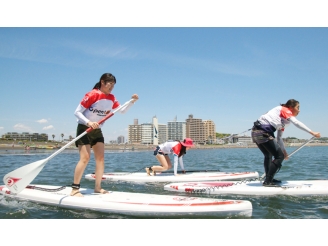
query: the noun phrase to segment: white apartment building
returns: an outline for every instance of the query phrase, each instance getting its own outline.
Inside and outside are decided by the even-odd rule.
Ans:
[[[144,123],[142,124],[141,125],[141,143],[144,144],[153,144],[153,124],[151,123]]]
[[[167,123],[167,132],[168,132],[167,136],[167,140],[179,140],[181,141],[186,138],[186,122],[172,121],[171,121]]]
[[[163,124],[158,124],[158,144],[161,144],[167,141],[168,139],[168,130],[167,125]]]

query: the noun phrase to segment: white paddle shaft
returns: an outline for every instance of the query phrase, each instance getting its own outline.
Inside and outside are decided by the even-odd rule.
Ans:
[[[94,129],[90,126],[88,129],[65,145],[60,149],[52,154],[48,158],[34,162],[19,168],[5,175],[3,179],[4,183],[11,192],[17,194],[27,187],[26,186],[30,184],[39,173],[47,162],[54,157],[60,153],[69,146],[89,132],[90,132]],[[97,124],[101,124],[117,112],[128,107],[126,106],[134,100],[132,99],[120,106],[107,115],[101,120]]]

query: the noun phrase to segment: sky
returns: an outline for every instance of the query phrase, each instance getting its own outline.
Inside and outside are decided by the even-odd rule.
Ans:
[[[64,137],[75,136],[76,120],[73,113],[82,98],[95,84],[103,73],[110,72],[116,76],[117,82],[113,93],[121,103],[128,101],[133,93],[137,93],[140,98],[126,114],[116,114],[105,123],[103,130],[106,142],[114,140],[120,135],[127,136],[127,128],[136,118],[140,123],[149,123],[154,115],[162,125],[176,118],[182,122],[191,114],[196,118],[213,120],[216,125],[216,131],[222,133],[240,133],[249,130],[257,118],[272,108],[293,98],[300,101],[301,111],[297,118],[313,130],[321,132],[321,136],[328,137],[327,122],[328,33],[327,26],[326,1],[320,0],[278,0],[274,1],[252,0],[201,0],[165,0],[128,0],[112,1],[98,0],[88,1],[16,0],[12,1],[2,1],[0,11],[0,135],[10,131],[48,133],[50,140],[53,133],[59,141],[63,132]],[[287,228],[294,229],[298,236],[307,234],[298,232],[308,229],[309,223],[313,223],[313,228],[324,228],[317,225],[325,220],[304,220],[304,226],[299,222]],[[232,226],[247,237],[253,231],[247,231],[250,222],[259,228],[257,220],[240,220]],[[311,138],[308,134],[290,125],[283,137]],[[103,227],[87,225],[89,232],[94,227],[96,236],[101,228],[108,231],[108,222],[103,220]],[[217,229],[217,221],[210,220],[214,223],[205,230]],[[175,241],[180,239],[183,244],[189,237],[176,237]],[[188,225],[192,222],[179,227],[180,233],[185,227],[190,232]],[[266,240],[266,233],[258,233],[260,239]],[[234,230],[225,230],[226,235],[233,236]],[[252,242],[240,237],[244,245]],[[20,232],[31,233],[24,227]],[[161,221],[152,221],[152,227]],[[101,237],[92,237],[93,243]],[[300,242],[304,242],[304,237],[298,237]],[[324,234],[317,233],[316,238]],[[206,237],[201,237],[203,244]]]
[[[65,9],[56,7],[46,15],[42,11],[28,12],[27,18],[17,18],[6,11],[2,12],[0,32],[0,81],[1,85],[0,110],[0,135],[10,132],[47,133],[51,140],[54,133],[56,140],[75,136],[77,123],[73,112],[86,93],[91,90],[103,73],[112,73],[117,80],[113,93],[122,104],[130,99],[135,92],[140,98],[126,114],[116,114],[106,122],[102,128],[106,143],[122,135],[127,139],[128,126],[138,119],[139,124],[149,123],[155,115],[161,125],[176,119],[184,122],[191,113],[194,118],[215,121],[216,132],[233,134],[244,133],[250,136],[250,129],[257,118],[272,108],[291,99],[299,100],[301,111],[297,119],[314,131],[320,132],[323,137],[328,137],[327,95],[328,59],[328,31],[325,20],[312,12],[306,4],[299,0],[301,13],[295,11],[297,18],[290,18],[287,12],[280,11],[281,18],[276,17],[277,12],[272,12],[275,21],[271,22],[271,14],[263,12],[258,16],[259,11],[244,13],[238,8],[232,17],[239,16],[237,21],[227,18],[223,8],[206,8],[211,14],[205,14],[193,0],[187,8],[182,3],[176,7],[185,10],[186,18],[176,15],[177,8],[163,16],[153,5],[154,14],[141,8],[134,11],[129,8],[127,15],[120,15],[109,6],[108,14],[95,12],[101,1],[96,1],[89,17],[68,4]],[[284,136],[308,139],[312,136],[292,125],[286,129]],[[126,1],[114,6],[122,11]],[[87,6],[81,3],[80,10],[87,11]],[[14,9],[14,3],[8,3],[8,9]],[[129,6],[137,7],[132,0]],[[166,4],[163,10],[171,10]],[[257,17],[262,17],[264,21],[259,21]],[[233,5],[224,6],[233,9]],[[287,5],[290,9],[295,7]]]

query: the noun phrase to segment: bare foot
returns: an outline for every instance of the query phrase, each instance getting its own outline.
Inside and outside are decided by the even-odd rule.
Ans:
[[[95,193],[105,194],[109,193],[109,192],[103,189],[99,189],[101,190],[99,191],[94,190]]]
[[[84,197],[83,196],[80,192],[79,189],[72,189],[71,194],[70,192],[70,196],[80,197]]]
[[[146,172],[148,176],[152,176],[150,174],[150,172],[149,168],[145,168]]]

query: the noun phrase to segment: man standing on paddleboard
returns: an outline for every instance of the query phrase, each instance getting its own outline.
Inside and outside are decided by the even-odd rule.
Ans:
[[[289,157],[286,151],[283,141],[282,136],[285,129],[288,126],[292,123],[300,129],[309,133],[315,137],[320,138],[320,132],[314,132],[301,122],[296,119],[296,117],[300,111],[300,105],[298,101],[290,98],[286,103],[272,109],[262,116],[255,122],[252,131],[252,138],[253,140],[264,155],[264,166],[266,177],[263,186],[276,186],[280,181],[274,179],[275,174],[280,170],[283,160],[287,160]],[[275,139],[274,132],[277,131],[277,139]],[[273,156],[275,160],[271,160]]]
[[[116,77],[110,73],[104,73],[101,77],[92,90],[86,94],[76,109],[74,114],[77,118],[78,125],[77,128],[77,136],[84,132],[91,127],[93,130],[89,132],[81,138],[76,141],[75,143],[79,150],[80,159],[75,168],[74,179],[72,186],[71,196],[77,196],[81,197],[83,196],[80,192],[80,181],[84,171],[90,159],[91,153],[91,148],[93,149],[96,166],[95,174],[96,176],[94,193],[108,193],[107,191],[101,188],[101,181],[104,171],[104,138],[101,129],[102,125],[97,123],[113,110],[120,107],[120,103],[116,100],[115,96],[111,93],[116,83]],[[133,104],[139,98],[137,94],[133,94],[131,102],[120,110],[121,113],[125,113]]]

